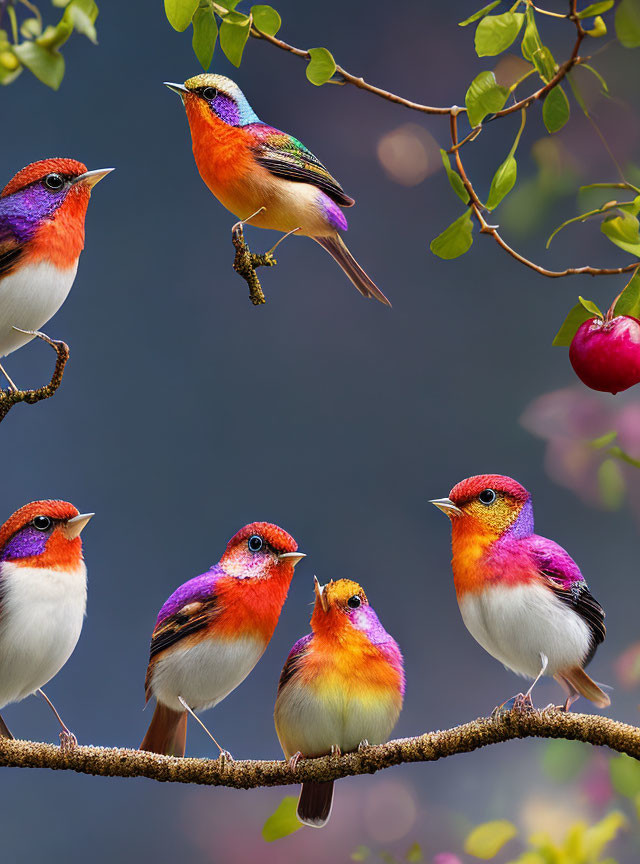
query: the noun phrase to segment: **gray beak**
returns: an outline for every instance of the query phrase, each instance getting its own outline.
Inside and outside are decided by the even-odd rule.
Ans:
[[[285,553],[278,554],[278,561],[287,561],[292,563],[294,567],[307,555],[305,553],[297,552],[289,552]]]
[[[170,82],[163,82],[165,86],[166,86],[182,98],[184,97],[184,95],[190,92],[184,85]]]
[[[314,589],[316,600],[320,602],[322,608],[325,613],[328,611],[328,604],[327,599],[324,593],[326,586],[321,586],[316,576],[314,576]]]
[[[97,183],[114,170],[113,168],[108,168],[106,169],[97,169],[86,172],[76,177],[71,181],[72,185],[81,184],[85,185],[91,188],[97,184]]]
[[[86,514],[81,514],[68,520],[61,528],[63,535],[69,540],[73,540],[80,536],[81,532],[95,514],[93,513],[88,513]]]
[[[431,499],[430,502],[445,514],[451,518],[455,516],[462,515],[462,510],[453,503],[450,498],[446,497],[447,498],[435,499]]]

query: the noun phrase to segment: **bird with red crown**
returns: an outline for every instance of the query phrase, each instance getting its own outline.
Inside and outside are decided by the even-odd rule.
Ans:
[[[75,279],[80,254],[84,246],[85,217],[92,188],[113,169],[88,170],[83,163],[68,158],[51,158],[30,164],[17,173],[0,193],[0,358],[12,353],[38,335],[38,331],[60,308],[68,295]],[[12,390],[17,388],[4,369],[0,367]]]
[[[217,705],[248,676],[264,652],[275,630],[296,565],[305,555],[299,551],[295,540],[282,528],[266,522],[255,522],[246,526],[231,538],[219,563],[176,589],[160,610],[152,636],[145,685],[147,701],[155,696],[156,706],[153,717],[140,749],[168,755],[183,756],[186,748],[187,714],[199,721],[195,713]],[[223,757],[230,757],[211,735]]]
[[[517,674],[534,680],[527,693],[517,696],[518,704],[531,704],[531,692],[537,681],[545,674],[554,677],[566,692],[565,711],[582,695],[601,709],[610,705],[610,698],[584,670],[605,638],[604,611],[591,594],[577,564],[564,549],[555,542],[535,533],[531,495],[520,483],[507,476],[487,474],[470,477],[455,485],[447,498],[436,499],[431,502],[450,518],[452,529],[452,564],[456,594],[463,620],[470,633],[487,652]]]

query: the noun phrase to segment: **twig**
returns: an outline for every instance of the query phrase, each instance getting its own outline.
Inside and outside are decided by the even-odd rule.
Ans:
[[[271,252],[259,254],[251,252],[244,238],[242,221],[232,227],[232,241],[236,251],[233,268],[247,283],[249,287],[249,295],[253,305],[260,305],[267,302],[259,280],[255,271],[258,266],[275,266],[277,261]]]
[[[158,781],[232,787],[243,789],[294,784],[304,781],[327,781],[360,774],[371,774],[389,767],[405,763],[433,761],[505,741],[532,737],[577,740],[597,746],[603,746],[640,760],[640,728],[601,716],[567,713],[558,709],[504,712],[493,718],[482,718],[448,730],[431,732],[418,737],[394,740],[384,745],[366,747],[355,753],[299,761],[294,772],[287,761],[229,761],[161,756],[143,751],[82,746],[66,752],[51,744],[0,739],[0,766],[71,770],[90,775],[129,777],[145,777]]]
[[[35,330],[34,335],[41,339],[54,348],[57,358],[53,373],[49,383],[37,389],[21,390],[0,390],[0,423],[4,419],[9,411],[15,404],[22,402],[33,404],[51,397],[56,392],[62,381],[65,366],[70,356],[69,346],[63,341],[51,339],[45,334]]]
[[[545,277],[557,278],[575,275],[590,275],[594,276],[617,275],[633,271],[638,263],[612,268],[603,268],[590,266],[572,267],[557,271],[548,269],[531,261],[512,248],[502,237],[495,226],[488,225],[483,215],[484,206],[477,195],[466,173],[460,155],[460,149],[468,142],[475,140],[482,129],[482,124],[474,129],[461,140],[458,139],[457,120],[458,115],[466,112],[466,108],[454,105],[449,107],[434,107],[411,101],[391,92],[370,84],[361,77],[354,76],[341,66],[336,64],[336,73],[342,79],[342,83],[347,83],[392,102],[426,114],[448,115],[450,119],[452,145],[447,152],[455,155],[457,168],[470,197],[469,205],[480,226],[481,233],[491,235],[501,248],[517,261]],[[571,21],[576,29],[576,39],[569,59],[559,66],[555,74],[545,85],[526,97],[498,111],[484,122],[489,122],[529,108],[533,103],[541,100],[566,77],[573,68],[583,62],[578,52],[587,33],[578,17],[577,0],[569,0],[569,14],[551,13],[532,5],[538,12]],[[306,60],[311,59],[308,51],[296,47],[276,37],[263,33],[253,23],[250,28],[250,36],[267,42],[280,49]],[[248,271],[251,279],[251,267]]]

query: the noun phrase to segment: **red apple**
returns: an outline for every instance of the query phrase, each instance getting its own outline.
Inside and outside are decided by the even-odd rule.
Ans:
[[[616,394],[640,382],[640,321],[633,317],[622,315],[609,320],[597,317],[587,320],[579,327],[570,345],[569,356],[574,370],[583,383],[592,389]]]

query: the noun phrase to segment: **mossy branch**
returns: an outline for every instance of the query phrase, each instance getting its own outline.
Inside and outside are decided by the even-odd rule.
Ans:
[[[249,288],[249,295],[253,305],[260,305],[267,302],[255,269],[260,266],[275,266],[277,262],[272,253],[268,252],[260,254],[252,253],[244,238],[243,223],[239,222],[232,227],[232,241],[236,251],[233,268],[246,281]]]
[[[81,746],[66,752],[51,744],[4,739],[0,739],[0,766],[68,770],[91,775],[129,777],[146,777],[157,781],[230,787],[244,789],[295,784],[308,780],[325,781],[361,774],[371,774],[395,765],[416,762],[430,762],[508,740],[530,738],[559,738],[599,745],[640,760],[640,728],[601,716],[568,713],[552,708],[543,710],[511,710],[490,718],[482,718],[447,730],[430,732],[417,737],[394,740],[383,745],[366,747],[355,753],[299,761],[294,772],[285,761],[223,761],[219,759],[175,758],[134,750]]]
[[[4,419],[11,408],[20,402],[31,404],[50,398],[56,392],[62,381],[65,366],[70,356],[69,346],[63,341],[51,339],[43,333],[35,330],[34,335],[46,342],[55,350],[57,356],[53,373],[49,383],[39,388],[26,390],[18,389],[10,389],[0,390],[0,423]]]

